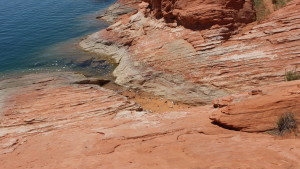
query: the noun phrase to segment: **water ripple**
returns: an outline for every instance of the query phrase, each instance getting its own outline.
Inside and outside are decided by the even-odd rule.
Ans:
[[[65,60],[68,59],[69,55],[86,55],[76,49],[72,52],[57,48],[57,44],[64,43],[74,43],[78,38],[106,27],[107,25],[95,20],[95,13],[107,7],[116,0],[29,0],[1,0],[0,13],[0,75],[16,71],[22,72],[30,70],[39,70],[53,66],[59,70],[68,67],[68,69],[72,69],[72,65],[66,65]]]

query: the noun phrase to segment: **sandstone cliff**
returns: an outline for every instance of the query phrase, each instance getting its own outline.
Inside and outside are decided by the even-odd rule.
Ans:
[[[299,55],[300,27],[299,17],[300,1],[296,0],[291,1],[284,7],[276,11],[266,19],[259,23],[255,22],[244,27],[245,23],[253,21],[253,9],[250,1],[200,1],[179,1],[147,1],[151,4],[143,2],[136,13],[123,18],[107,29],[94,34],[81,42],[81,46],[87,50],[109,55],[116,59],[120,63],[114,73],[117,78],[116,82],[127,87],[136,88],[162,95],[174,100],[190,103],[209,103],[215,98],[250,89],[257,86],[283,81],[285,72],[298,66],[300,59]],[[192,30],[189,25],[195,25]],[[240,4],[236,6],[232,4]]]

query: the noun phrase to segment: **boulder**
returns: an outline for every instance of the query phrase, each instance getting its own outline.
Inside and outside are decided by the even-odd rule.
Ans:
[[[215,123],[226,128],[243,131],[252,132],[262,132],[277,129],[277,123],[279,119],[283,114],[290,113],[294,114],[296,120],[300,125],[300,81],[285,82],[274,85],[259,88],[251,91],[247,93],[238,94],[217,99],[213,101],[214,107],[217,108],[210,117]]]
[[[247,23],[251,22],[255,20],[255,12],[252,6],[252,1],[248,0],[219,0],[217,1],[213,0],[209,1],[205,0],[146,0],[144,1],[149,2],[153,10],[154,15],[159,18],[162,17],[168,22],[176,22],[188,28],[195,29],[199,28],[202,29],[206,29],[214,25],[224,25],[238,23]]]

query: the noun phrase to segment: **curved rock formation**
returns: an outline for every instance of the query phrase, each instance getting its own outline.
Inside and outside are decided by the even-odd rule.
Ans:
[[[294,113],[296,120],[300,122],[300,106],[299,102],[300,98],[300,81],[294,81],[292,82],[286,82],[266,87],[262,87],[257,89],[250,92],[237,95],[229,96],[222,98],[214,100],[215,107],[220,107],[211,115],[210,119],[222,126],[233,129],[238,130],[252,132],[260,132],[273,130],[277,128],[277,123],[279,119],[283,114],[288,113]]]
[[[221,25],[226,25],[231,28],[238,27],[242,23],[247,23],[251,22],[255,20],[255,13],[252,7],[252,0],[209,0],[211,1],[203,0],[144,0],[150,4],[154,15],[159,18],[162,17],[168,22],[174,22],[184,26],[188,28],[195,29],[207,29],[216,24]]]
[[[0,81],[1,94],[9,92],[6,97],[1,99],[1,103],[0,130],[0,157],[1,169],[16,169],[20,168],[45,169],[61,168],[66,169],[82,168],[89,169],[99,168],[104,169],[135,169],[198,168],[212,169],[221,168],[232,169],[249,168],[258,169],[265,168],[282,169],[286,168],[295,169],[300,168],[300,143],[298,139],[277,139],[270,135],[249,133],[227,130],[212,124],[208,117],[214,110],[212,106],[198,107],[171,112],[166,112],[159,114],[151,113],[144,111],[137,111],[138,106],[134,103],[112,91],[94,85],[73,83],[84,79],[80,76],[69,73],[52,73],[50,74],[36,74],[18,78]]]
[[[164,169],[168,168],[239,169],[243,168],[264,169],[296,169],[300,168],[300,143],[298,139],[285,139],[262,133],[250,133],[237,131],[259,132],[274,129],[276,120],[282,113],[291,112],[299,120],[300,81],[287,82],[265,87],[261,85],[283,81],[285,72],[300,65],[300,0],[294,0],[284,8],[275,12],[265,21],[241,27],[252,20],[252,8],[247,0],[172,0],[153,0],[139,4],[139,8],[136,12],[118,17],[117,22],[105,30],[96,33],[86,38],[80,44],[84,49],[112,57],[120,64],[114,72],[117,83],[129,87],[152,92],[158,95],[162,95],[174,100],[197,104],[209,103],[213,99],[233,93],[251,89],[251,93],[245,93],[214,100],[214,106],[204,106],[159,113],[153,113],[141,110],[140,106],[115,92],[98,86],[109,82],[104,80],[87,79],[77,74],[65,73],[36,74],[0,81],[0,169],[30,168],[37,169],[59,168],[68,169],[80,168],[89,169],[99,168],[120,169]],[[191,29],[193,22],[206,26],[202,27],[195,26]],[[220,125],[235,130],[227,130],[214,124]],[[122,0],[131,4],[131,0]]]
[[[157,5],[142,3],[139,10],[136,14],[125,17],[107,29],[94,34],[81,42],[81,46],[86,50],[103,53],[115,58],[120,64],[113,73],[117,78],[116,82],[124,86],[132,88],[136,88],[164,96],[171,99],[188,103],[210,103],[213,99],[230,94],[251,89],[251,88],[276,82],[284,81],[285,72],[298,66],[300,62],[300,26],[299,14],[300,4],[300,0],[293,0],[285,7],[275,12],[267,19],[258,24],[254,23],[242,28],[235,30],[230,29],[224,25],[214,23],[209,29],[193,30],[167,23],[162,19],[153,18],[151,14],[152,10],[157,11],[158,7],[164,4]],[[219,6],[220,10],[227,6],[220,6],[222,1],[204,1],[209,5]],[[196,8],[199,13],[208,9]],[[199,0],[193,3],[203,2]],[[180,10],[190,11],[184,8]],[[204,7],[205,3],[200,5]]]
[[[140,0],[118,0],[117,2],[112,5],[107,9],[102,12],[97,18],[98,19],[106,21],[110,23],[112,23],[119,19],[121,16],[126,14],[131,13],[136,11],[138,7],[138,4],[142,1]]]

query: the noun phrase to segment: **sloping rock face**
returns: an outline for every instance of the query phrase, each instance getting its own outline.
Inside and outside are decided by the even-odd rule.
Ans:
[[[300,121],[300,106],[299,102],[300,98],[300,81],[294,81],[292,82],[286,82],[266,87],[262,87],[251,91],[250,92],[237,95],[229,96],[222,98],[214,100],[215,107],[220,107],[211,115],[210,119],[222,126],[238,130],[252,132],[259,132],[272,130],[277,128],[277,123],[279,118],[285,113],[292,113],[295,115],[296,121]]]
[[[213,99],[267,84],[283,81],[285,72],[298,66],[300,62],[300,22],[299,18],[300,0],[293,0],[285,7],[275,12],[267,19],[259,23],[251,24],[244,28],[232,29],[215,21],[208,29],[191,30],[179,25],[165,22],[165,19],[157,19],[151,14],[160,11],[164,14],[163,3],[157,5],[142,3],[138,12],[131,16],[125,17],[107,29],[91,35],[81,42],[81,46],[86,50],[101,53],[105,53],[117,59],[119,65],[114,72],[118,84],[128,87],[140,89],[178,101],[200,104],[210,103]],[[208,11],[210,7],[204,8],[205,4],[227,10],[226,5],[230,1],[206,1],[201,4],[202,8],[195,7],[197,12]],[[185,4],[190,5],[181,1],[174,1],[172,8],[174,13],[176,5]],[[182,13],[190,13],[188,8],[182,8]],[[239,10],[231,9],[238,13],[245,8],[239,8]],[[195,1],[190,4],[198,3],[203,1]],[[199,19],[200,25],[206,26]],[[155,4],[160,1],[150,1]]]
[[[1,146],[0,154],[11,152],[18,146],[24,143],[27,136],[34,135],[70,127],[78,125],[76,123],[95,118],[113,114],[120,110],[135,110],[140,108],[136,103],[128,101],[126,97],[121,96],[112,91],[101,88],[96,85],[74,84],[78,81],[85,79],[82,76],[71,73],[51,73],[49,74],[33,74],[18,78],[9,79],[0,81],[1,92],[0,127],[0,142]],[[10,141],[15,140],[14,143]]]
[[[255,18],[255,14],[252,8],[252,1],[248,0],[209,0],[211,1],[203,0],[144,0],[150,4],[154,15],[159,18],[162,17],[168,22],[174,22],[184,26],[188,28],[195,29],[206,29],[216,24],[221,25],[225,25],[229,28],[239,27],[243,23],[247,23],[252,22]]]
[[[140,0],[119,0],[116,2],[107,9],[100,14],[97,18],[98,19],[106,21],[110,23],[112,23],[119,19],[121,16],[126,14],[131,13],[136,11],[138,7],[138,4],[142,1]]]
[[[246,133],[227,130],[211,123],[209,116],[214,110],[212,106],[199,107],[172,112],[156,114],[138,110],[138,106],[117,93],[94,85],[82,84],[74,84],[74,82],[83,81],[81,76],[69,73],[31,75],[14,79],[8,79],[4,81],[0,81],[1,93],[1,103],[0,132],[0,157],[1,169],[16,169],[20,168],[47,169],[59,168],[70,169],[79,168],[92,169],[96,168],[111,169],[135,169],[196,168],[211,169],[221,168],[230,169],[251,168],[258,169],[267,168],[282,169],[287,168],[296,169],[300,168],[300,143],[298,139],[279,140],[270,135]]]

